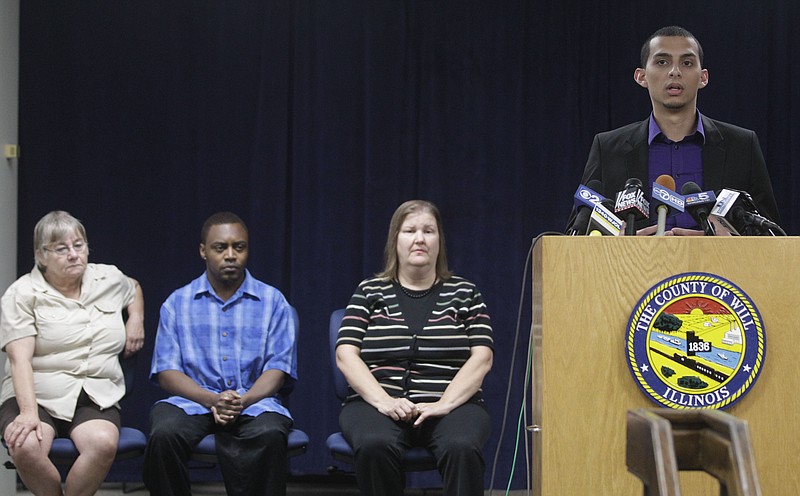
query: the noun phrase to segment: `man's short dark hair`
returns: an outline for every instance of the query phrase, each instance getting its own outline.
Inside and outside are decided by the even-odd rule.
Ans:
[[[659,29],[650,36],[642,45],[640,57],[640,67],[645,68],[650,55],[650,44],[653,39],[657,37],[682,37],[694,40],[698,49],[698,56],[700,67],[703,67],[703,49],[698,39],[689,31],[679,26],[668,26]]]
[[[227,212],[219,212],[212,215],[204,222],[201,231],[201,244],[205,244],[208,233],[211,228],[216,225],[229,224],[238,224],[242,226],[245,231],[249,234],[248,228],[242,219],[234,213],[225,211]]]

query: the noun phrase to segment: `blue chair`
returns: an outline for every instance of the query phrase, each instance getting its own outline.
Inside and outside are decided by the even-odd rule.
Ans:
[[[118,461],[142,456],[147,443],[147,439],[144,433],[137,429],[123,426],[120,430],[119,439],[115,461]],[[79,454],[72,440],[68,438],[55,438],[48,456],[54,464],[58,466],[71,466],[75,461]]]
[[[345,313],[344,309],[338,309],[331,314],[329,328],[330,357],[333,371],[334,389],[338,398],[343,401],[347,397],[348,385],[345,378],[336,365],[335,350],[338,331]],[[406,452],[402,461],[404,471],[411,472],[437,470],[436,459],[428,449],[421,447],[414,447]],[[334,459],[353,465],[355,460],[353,450],[340,431],[328,436],[326,443]]]
[[[204,463],[217,464],[218,460],[216,452],[215,438],[214,434],[209,434],[203,438],[199,444],[195,447],[191,456],[191,460]],[[309,442],[309,438],[306,433],[298,429],[293,429],[289,430],[287,441],[287,457],[293,457],[306,453]],[[288,407],[288,397],[294,386],[290,385],[281,390],[279,394],[282,396],[285,405]],[[291,306],[292,312],[292,316],[295,326],[295,331],[299,336],[299,318],[295,308]]]
[[[137,429],[123,426],[120,430],[119,439],[115,461],[118,461],[143,456],[147,441],[145,434]],[[49,457],[55,466],[70,467],[77,460],[79,453],[71,439],[58,437],[54,440],[49,453]],[[134,371],[138,354],[128,358],[119,357],[125,379],[126,387],[126,394],[132,390],[134,381]],[[15,468],[11,462],[7,462],[7,468]]]

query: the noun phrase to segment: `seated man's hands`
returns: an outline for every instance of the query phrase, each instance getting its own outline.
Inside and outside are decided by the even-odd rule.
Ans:
[[[243,409],[241,397],[236,391],[230,390],[226,390],[219,394],[216,404],[211,407],[212,414],[216,423],[223,426],[235,421]]]

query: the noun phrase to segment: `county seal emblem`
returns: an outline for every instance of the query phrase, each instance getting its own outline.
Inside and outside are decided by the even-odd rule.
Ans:
[[[712,409],[727,408],[743,397],[755,383],[763,366],[766,352],[766,341],[762,319],[756,307],[747,295],[733,283],[721,277],[705,273],[684,273],[661,281],[650,289],[637,304],[629,320],[626,339],[628,364],[632,375],[637,384],[650,399],[660,405],[676,409],[697,408]]]

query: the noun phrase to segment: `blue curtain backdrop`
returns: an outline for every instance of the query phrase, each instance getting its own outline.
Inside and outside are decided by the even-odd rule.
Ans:
[[[546,230],[563,230],[593,135],[648,116],[649,97],[632,79],[642,41],[661,25],[681,24],[700,38],[711,82],[701,93],[698,106],[705,114],[757,130],[773,181],[785,230],[798,234],[798,172],[800,99],[790,87],[798,78],[800,4],[794,1],[713,0],[704,2],[467,0],[207,1],[69,1],[25,0],[21,4],[19,274],[32,268],[30,233],[36,220],[52,209],[66,209],[86,223],[95,262],[113,263],[142,283],[147,301],[147,339],[138,368],[137,387],[124,404],[123,423],[146,429],[149,408],[163,393],[146,380],[160,306],[169,293],[204,270],[197,251],[201,222],[214,211],[231,210],[243,216],[251,231],[250,272],[282,290],[300,314],[299,382],[291,402],[297,425],[312,437],[309,453],[292,461],[295,474],[323,474],[333,462],[323,444],[328,434],[337,430],[339,406],[332,392],[326,328],[331,310],[344,306],[359,280],[379,270],[390,215],[400,202],[413,198],[431,199],[442,209],[452,267],[481,287],[492,314],[497,344],[494,369],[484,383],[495,427],[485,455],[490,466],[499,439],[504,395],[512,387],[512,402],[495,486],[505,486],[516,455],[514,487],[524,487],[524,453],[514,453],[517,413],[524,394],[525,347],[530,319],[529,292],[523,300],[522,341],[515,351],[513,341],[525,261],[532,237]],[[513,355],[517,358],[511,386],[507,382]],[[135,463],[127,477],[138,477]]]

